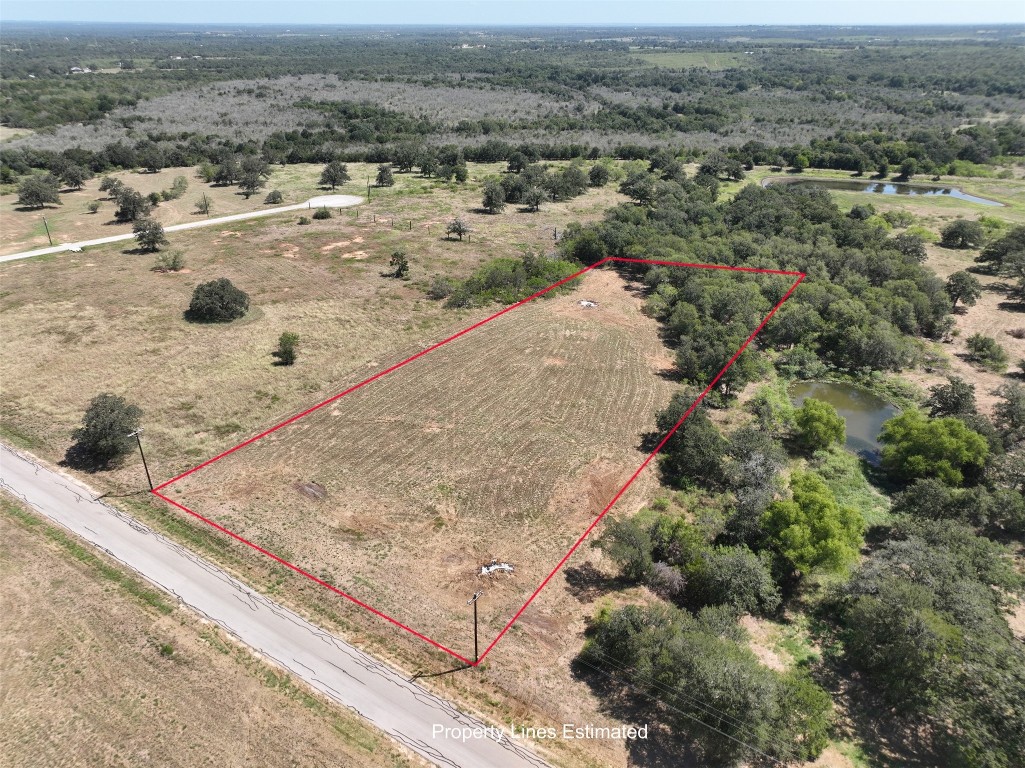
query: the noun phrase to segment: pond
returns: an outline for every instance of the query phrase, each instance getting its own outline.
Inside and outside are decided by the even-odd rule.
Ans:
[[[770,180],[770,183],[785,183],[803,187],[815,187],[845,191],[889,195],[920,196],[941,196],[989,206],[1003,206],[1001,203],[966,193],[954,187],[859,180],[822,180],[806,179],[794,180],[786,179],[784,180]]]
[[[846,448],[872,463],[877,463],[881,446],[877,439],[883,423],[899,413],[899,409],[865,389],[848,384],[827,382],[799,382],[790,387],[790,396],[796,407],[802,405],[807,396],[829,403],[846,420]]]

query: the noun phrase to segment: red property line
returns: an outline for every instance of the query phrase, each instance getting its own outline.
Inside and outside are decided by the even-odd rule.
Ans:
[[[152,492],[157,497],[376,615],[401,628],[468,665],[477,667],[610,510],[760,332],[807,275],[801,272],[745,267],[649,260],[621,257],[607,257],[456,333],[408,358],[248,439],[156,487]],[[262,438],[406,365],[517,308],[577,278],[591,270],[611,262],[681,267],[791,276],[798,278],[705,389],[700,393],[680,419],[664,437],[532,594],[476,661],[471,661],[465,657],[280,557],[164,495],[161,490],[209,465]]]

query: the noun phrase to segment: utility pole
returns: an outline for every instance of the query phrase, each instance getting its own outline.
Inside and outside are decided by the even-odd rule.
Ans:
[[[45,216],[42,216],[42,218],[48,239],[51,246],[53,245],[52,239]]]
[[[476,664],[479,660],[478,643],[478,615],[477,602],[484,593],[481,589],[481,591],[477,591],[467,603],[473,605],[474,613],[474,661]]]
[[[144,430],[141,428],[126,436],[131,437],[136,437],[148,483],[151,491],[154,489],[141,443],[140,433]]]

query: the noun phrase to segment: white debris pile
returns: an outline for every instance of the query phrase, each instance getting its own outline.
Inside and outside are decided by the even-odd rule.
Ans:
[[[585,299],[578,302],[581,307],[588,308],[594,308],[598,306],[598,303],[594,301]]]
[[[513,573],[515,569],[513,565],[505,562],[499,562],[495,559],[493,559],[490,564],[481,566],[480,575],[487,576],[497,572]]]

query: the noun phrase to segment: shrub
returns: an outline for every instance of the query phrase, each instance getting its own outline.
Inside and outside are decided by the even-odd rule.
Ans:
[[[379,165],[376,177],[376,186],[381,187],[389,187],[394,185],[394,177],[390,164],[383,164]]]
[[[945,227],[941,231],[941,244],[949,248],[976,248],[982,245],[984,238],[984,231],[982,225],[977,222],[970,221],[962,219],[958,219]]]
[[[298,225],[308,225],[311,223],[311,219],[306,216],[300,216],[298,220]]]
[[[291,332],[283,332],[279,339],[278,347],[272,354],[277,360],[275,364],[282,366],[289,366],[293,365],[296,359],[296,346],[299,340],[298,334]]]
[[[438,300],[446,298],[453,292],[454,286],[451,280],[439,275],[434,277],[431,285],[427,292],[427,297],[433,300]]]
[[[315,220],[324,220],[332,218],[332,214],[330,210],[326,207],[322,207],[313,213],[312,218]]]
[[[266,197],[264,201],[267,204],[279,204],[283,202],[283,196],[281,192],[277,190],[272,190]]]
[[[150,218],[140,218],[135,223],[133,227],[133,232],[139,245],[144,251],[151,252],[159,250],[159,247],[168,243],[164,230],[160,223]]]
[[[399,250],[394,252],[391,257],[389,265],[395,270],[393,276],[397,278],[404,278],[408,273],[410,267],[408,257],[404,251]]]
[[[595,187],[603,187],[609,182],[610,178],[609,170],[604,165],[598,164],[591,168],[588,174],[588,178],[590,186]]]
[[[919,478],[935,477],[952,486],[961,485],[967,477],[977,476],[985,465],[989,452],[988,444],[982,436],[968,428],[963,421],[955,417],[928,418],[918,411],[908,410],[884,423],[880,439],[884,446],[882,453],[882,467],[897,479],[909,481]]]
[[[220,278],[216,280],[198,285],[195,289],[186,316],[190,321],[201,322],[229,322],[245,315],[249,307],[249,296],[243,291],[234,286],[227,278]]]
[[[185,260],[183,251],[176,249],[177,250],[168,251],[157,255],[155,265],[156,269],[166,272],[174,272],[182,270],[185,266]]]
[[[1006,370],[1009,358],[1007,353],[994,338],[977,333],[969,337],[966,341],[966,345],[969,352],[969,359],[993,371],[1002,372]]]
[[[801,408],[795,410],[795,418],[797,429],[797,441],[805,449],[812,452],[828,448],[833,443],[842,444],[846,438],[845,430],[846,422],[829,403],[812,398],[806,398]]]
[[[97,213],[101,206],[101,201],[92,201],[87,204],[87,210],[93,214]]]

